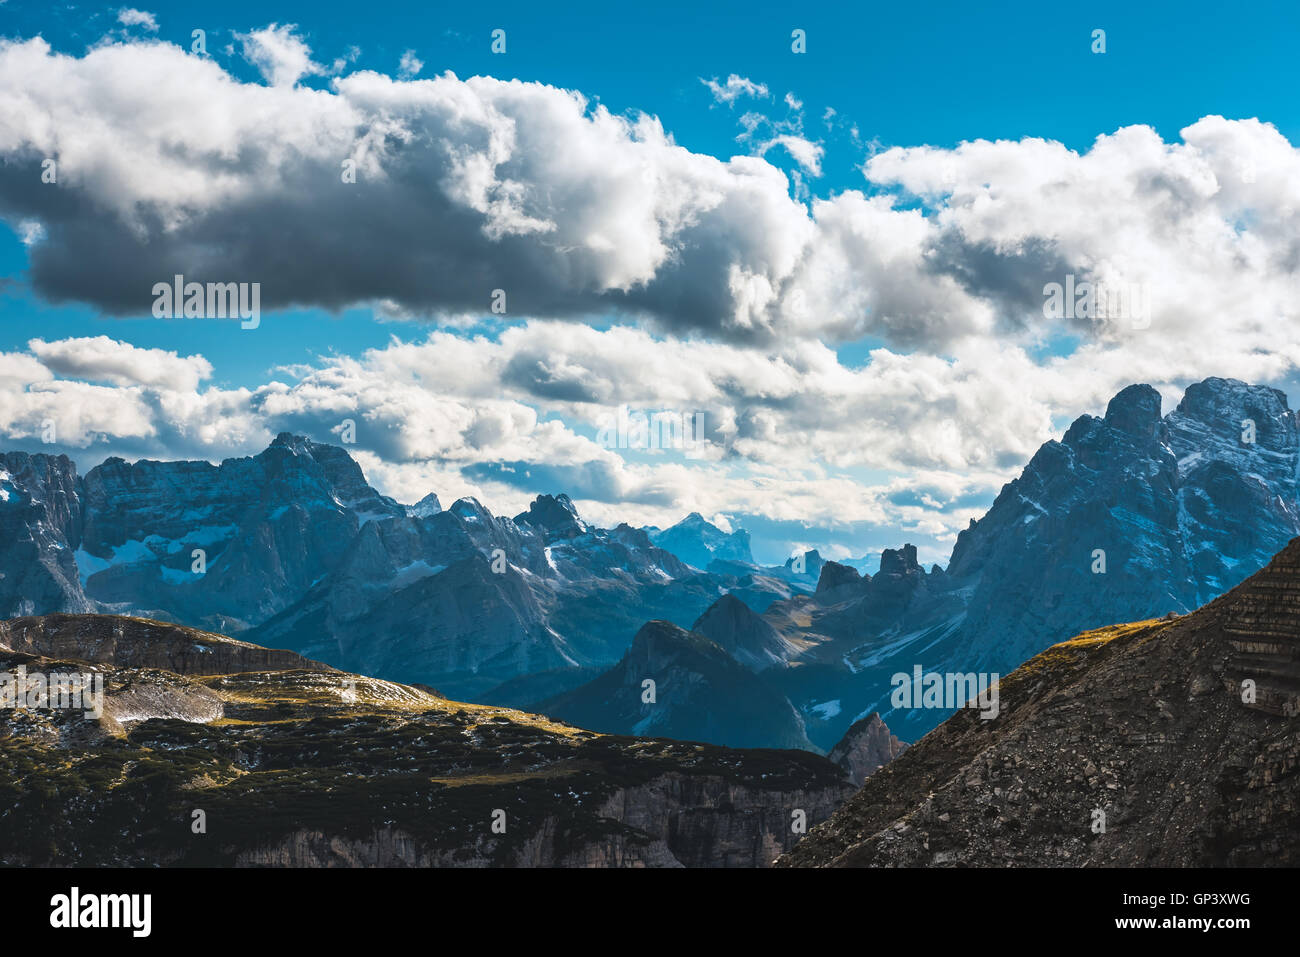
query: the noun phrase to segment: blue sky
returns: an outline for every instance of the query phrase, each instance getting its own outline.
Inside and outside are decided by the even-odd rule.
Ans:
[[[1180,386],[1204,373],[1238,373],[1285,386],[1293,374],[1286,349],[1264,361],[1247,333],[1215,324],[1224,312],[1206,307],[1205,326],[1240,343],[1236,358],[1151,365],[1151,349],[1107,340],[1095,380],[1084,386],[1090,335],[1072,327],[1032,329],[987,314],[1016,308],[1008,285],[1041,286],[1036,272],[1022,284],[1005,272],[1025,269],[1039,236],[1065,268],[1126,264],[1147,283],[1187,291],[1187,279],[1163,275],[1186,250],[1153,250],[1153,238],[1107,251],[1094,235],[1064,236],[1039,222],[1011,231],[1020,247],[1009,266],[958,246],[988,222],[947,225],[945,215],[975,215],[958,195],[913,194],[927,158],[949,156],[977,190],[999,174],[1016,183],[1017,154],[1042,162],[1029,140],[1040,139],[1086,155],[1098,137],[1138,124],[1169,145],[1205,116],[1269,124],[1276,144],[1298,142],[1293,42],[1300,19],[1294,4],[1094,3],[913,4],[837,9],[815,5],[666,3],[635,10],[577,2],[557,11],[537,4],[142,2],[157,29],[121,23],[123,6],[6,0],[0,7],[0,36],[18,42],[42,36],[56,52],[80,59],[107,41],[189,48],[192,29],[205,29],[210,58],[244,88],[267,83],[237,37],[273,24],[288,25],[321,71],[300,76],[295,90],[333,91],[335,78],[370,69],[394,78],[407,51],[422,63],[412,78],[491,76],[577,91],[618,116],[652,115],[675,143],[697,158],[747,156],[779,134],[795,135],[823,151],[815,171],[778,146],[761,151],[762,160],[789,176],[789,195],[807,208],[808,221],[831,222],[811,205],[855,192],[898,196],[889,223],[860,227],[866,242],[889,246],[879,230],[905,229],[906,209],[919,208],[937,224],[927,249],[956,258],[945,271],[971,295],[962,306],[926,304],[944,321],[890,321],[874,286],[862,294],[882,316],[844,330],[774,325],[774,338],[741,342],[734,328],[678,325],[658,313],[647,348],[669,352],[679,341],[730,344],[706,368],[740,368],[754,352],[771,362],[754,376],[779,378],[791,367],[828,392],[827,408],[844,399],[841,370],[872,386],[844,408],[879,407],[887,387],[883,350],[912,362],[901,382],[947,377],[923,412],[906,405],[871,422],[882,433],[912,430],[926,449],[890,455],[837,454],[846,445],[880,446],[881,440],[815,424],[793,398],[776,400],[768,382],[747,390],[754,407],[728,399],[752,445],[725,469],[738,492],[715,495],[720,473],[689,482],[656,455],[624,454],[625,462],[648,470],[632,479],[607,462],[597,468],[559,439],[545,440],[556,455],[531,465],[554,481],[601,472],[583,497],[601,519],[621,514],[661,524],[694,508],[754,528],[768,560],[796,545],[836,543],[852,555],[916,539],[925,558],[942,560],[958,527],[981,510],[1032,449],[1080,412],[1101,412],[1106,396],[1137,375],[1156,382],[1174,402]],[[0,353],[23,354],[33,337],[52,342],[105,335],[126,347],[203,357],[211,367],[200,389],[258,390],[295,365],[329,366],[330,388],[353,389],[359,377],[332,366],[399,342],[418,348],[428,340],[430,321],[385,318],[370,300],[278,309],[249,340],[220,323],[180,324],[138,313],[107,318],[102,303],[57,302],[51,283],[34,289],[21,229],[43,217],[20,197],[0,212],[10,231],[0,238]],[[260,404],[245,420],[102,429],[70,448],[86,468],[105,453],[222,455],[249,449],[279,424],[330,429],[324,414],[271,417]],[[527,463],[537,443],[453,460],[428,445],[384,441],[363,447],[394,493],[410,498],[420,481],[483,473],[486,465]],[[990,424],[963,370],[1005,340],[1041,375],[1021,408]],[[496,339],[522,321],[558,319],[600,332],[642,319],[605,299],[528,317],[457,314],[446,335]],[[800,465],[779,459],[780,429],[817,431],[801,492],[766,510],[755,506]],[[1235,125],[1226,133],[1209,127],[1187,146],[1208,169],[1255,156],[1255,147],[1223,146],[1226,137],[1254,144],[1252,129]],[[1147,186],[1165,175],[1138,165],[1166,162],[1148,145],[1131,139],[1114,147],[1135,164],[1131,171],[1094,152],[1095,166]],[[837,523],[807,503],[826,500],[836,476],[877,490]],[[1292,270],[1252,279],[1254,317],[1287,300]],[[61,352],[50,364],[60,376],[148,391],[120,370],[96,376]],[[596,428],[573,407],[512,399],[587,439]],[[511,487],[463,486],[505,511],[532,487],[523,479]],[[705,83],[733,76],[765,89],[721,102]],[[1059,211],[1068,228],[1078,230],[1095,198],[1080,189]],[[1008,140],[1015,146],[992,158],[951,151],[974,140]],[[1253,224],[1252,195],[1213,219]],[[817,344],[832,351],[841,371],[813,377]],[[3,425],[14,448],[32,442],[30,424],[15,419]],[[657,398],[636,392],[645,407],[670,407],[672,388]],[[806,281],[824,286],[841,281],[827,265]],[[951,454],[938,446],[971,436],[972,450]],[[506,54],[491,53],[491,31],[506,30]],[[794,28],[806,30],[807,53],[790,52]],[[522,189],[550,197],[557,186],[523,181]],[[762,250],[754,257],[761,272],[783,252]],[[1091,52],[1095,29],[1105,30],[1105,54]],[[33,144],[13,135],[14,156],[28,155]],[[516,372],[525,359],[512,354],[499,360]],[[875,285],[888,281],[891,246]],[[152,408],[180,405],[131,395]],[[1169,159],[1171,174],[1183,175],[1183,159]],[[1153,202],[1149,218],[1166,213],[1167,203]],[[745,114],[761,118],[745,138]],[[1027,217],[1028,199],[1006,214]],[[863,164],[882,155],[870,180]],[[1274,242],[1265,223],[1255,239]],[[1056,201],[1045,187],[1038,208]]]
[[[357,66],[393,72],[403,51],[414,48],[425,62],[424,76],[447,70],[540,81],[584,91],[616,111],[642,110],[656,114],[691,149],[723,156],[734,150],[733,131],[707,111],[710,101],[698,78],[738,75],[760,79],[776,91],[795,90],[817,114],[827,105],[883,144],[952,146],[964,139],[1042,136],[1084,149],[1095,136],[1134,122],[1152,125],[1168,138],[1204,114],[1274,117],[1289,140],[1298,132],[1288,78],[1294,78],[1294,42],[1300,11],[1290,2],[1246,2],[1228,7],[1206,2],[912,3],[829,9],[839,5],[666,2],[636,10],[580,1],[556,7],[529,3],[380,2],[369,4],[302,2],[164,2],[142,5],[158,16],[158,38],[188,46],[190,29],[204,27],[224,45],[231,33],[274,22],[297,24],[319,58],[327,60],[359,47]],[[63,5],[35,0],[8,0],[2,15],[5,36],[43,35],[59,49],[73,51],[99,40],[122,4]],[[856,158],[846,151],[827,167],[827,188],[860,187]],[[791,28],[808,30],[809,50],[802,58],[789,54]],[[489,34],[498,26],[508,31],[507,55],[492,55]],[[1108,31],[1105,57],[1090,53],[1090,33],[1098,27]]]

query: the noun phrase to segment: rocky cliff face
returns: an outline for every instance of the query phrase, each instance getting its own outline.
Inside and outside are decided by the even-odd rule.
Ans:
[[[849,597],[860,593],[863,580],[859,570],[851,566],[829,561],[822,566],[815,592],[823,601],[831,597]]]
[[[262,670],[302,670],[331,671],[335,670],[290,651],[273,649],[168,623],[123,616],[57,614],[0,621],[0,649],[53,659],[72,659],[127,668],[161,669],[180,675],[213,675]]]
[[[786,866],[978,865],[983,866],[1292,866],[1300,862],[1300,740],[1294,695],[1300,684],[1295,615],[1300,603],[1300,544],[1290,543],[1267,568],[1193,614],[1086,632],[1037,656],[1000,682],[1000,714],[990,721],[964,709],[868,780],[860,793],[781,861]]]
[[[65,456],[31,455],[24,453],[0,454],[0,617],[58,612],[86,612],[94,607],[82,591],[73,554],[80,543],[83,529],[81,488],[74,464]]]
[[[765,866],[800,837],[799,824],[821,822],[852,792],[838,767],[810,752],[752,751],[596,734],[510,709],[456,703],[422,689],[326,670],[292,656],[156,622],[123,621],[110,616],[67,616],[11,623],[3,636],[27,651],[0,644],[0,673],[96,672],[103,678],[108,701],[99,720],[78,709],[0,708],[0,863],[9,865],[534,866]],[[193,643],[209,647],[227,673],[209,675],[204,654],[186,655],[181,649]],[[195,810],[202,810],[207,831],[194,832]],[[159,669],[158,662],[173,662],[190,674]]]
[[[89,597],[111,606],[163,612],[179,621],[231,631],[248,627],[281,610],[329,571],[363,524],[403,514],[402,507],[370,490],[355,462],[341,449],[285,434],[257,457],[226,460],[217,467],[205,462],[136,462],[110,459],[87,474],[84,484],[85,532],[77,558]]]
[[[873,713],[867,717],[855,722],[828,755],[829,760],[843,768],[850,781],[860,787],[870,775],[899,756],[908,746],[891,733],[878,714]]]
[[[670,771],[643,784],[616,789],[596,812],[603,819],[626,826],[572,843],[562,816],[545,817],[534,834],[501,858],[487,847],[469,856],[460,849],[434,849],[408,832],[382,827],[363,837],[344,837],[316,831],[297,830],[277,842],[239,853],[235,866],[308,867],[484,867],[497,866],[563,868],[767,868],[800,837],[792,828],[793,811],[804,810],[809,821],[825,821],[842,799],[839,787],[784,791],[758,789],[718,777],[689,775]]]

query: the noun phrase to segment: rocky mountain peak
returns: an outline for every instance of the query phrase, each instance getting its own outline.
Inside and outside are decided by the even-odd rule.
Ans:
[[[467,522],[481,521],[491,517],[490,512],[476,499],[472,497],[462,497],[454,502],[447,511]]]
[[[310,448],[313,443],[307,437],[286,431],[277,434],[270,444],[269,448],[284,448],[296,454],[310,454]]]
[[[275,481],[282,477],[297,495],[323,488],[332,499],[342,506],[355,510],[362,521],[406,514],[404,509],[393,500],[380,494],[368,484],[359,465],[345,449],[331,444],[315,442],[307,438],[289,433],[280,433],[267,449],[254,459],[263,467],[268,479]],[[222,463],[222,469],[227,468],[229,463]]]
[[[1285,394],[1275,389],[1247,384],[1233,379],[1212,378],[1189,386],[1178,406],[1166,419],[1171,435],[1171,443],[1183,469],[1188,470],[1209,459],[1230,461],[1265,476],[1271,481],[1294,480],[1295,460],[1300,444],[1296,415],[1289,407]]]
[[[899,549],[883,549],[879,573],[886,575],[903,575],[913,572],[924,573],[917,559],[917,550],[915,546],[910,544],[905,544]]]
[[[1161,397],[1159,392],[1150,385],[1134,384],[1122,390],[1109,401],[1104,419],[1108,426],[1143,440],[1151,440],[1157,436],[1161,422]]]
[[[688,564],[704,570],[714,561],[753,563],[749,533],[741,528],[727,534],[697,512],[691,512],[687,517],[664,531],[650,526],[645,529],[653,542]]]
[[[727,593],[720,598],[692,625],[692,631],[707,638],[729,653],[738,661],[756,671],[784,662],[791,656],[793,650],[771,625],[736,596]]]
[[[441,513],[443,510],[437,495],[430,492],[414,505],[406,507],[408,516],[418,518],[426,518]]]
[[[862,584],[863,578],[855,568],[829,560],[822,567],[816,588],[816,594],[823,595],[836,589],[846,586],[852,587]]]
[[[874,712],[855,722],[830,752],[828,758],[843,768],[850,781],[860,787],[872,773],[898,757],[909,746],[892,734],[878,713]]]
[[[734,747],[772,747],[814,750],[804,731],[804,724],[788,700],[708,637],[658,619],[641,626],[620,663],[584,686],[536,705],[542,712],[592,730],[702,741]],[[648,687],[653,687],[653,701],[646,698]]]
[[[809,549],[799,555],[788,558],[784,565],[785,569],[791,573],[816,578],[820,576],[821,570],[826,562],[817,549]]]
[[[636,633],[624,661],[642,668],[648,672],[655,672],[674,665],[683,654],[715,656],[723,650],[711,641],[667,621],[656,620],[645,623]]]
[[[1244,408],[1254,406],[1264,411],[1270,417],[1282,415],[1290,411],[1287,395],[1278,389],[1265,386],[1248,384],[1240,380],[1230,378],[1211,377],[1189,385],[1177,407],[1178,412],[1210,423],[1221,417],[1223,408]]]
[[[516,524],[525,523],[546,532],[549,538],[570,538],[583,534],[588,528],[579,516],[576,508],[568,496],[562,493],[554,496],[545,494],[536,497],[527,511],[516,516],[514,520]]]

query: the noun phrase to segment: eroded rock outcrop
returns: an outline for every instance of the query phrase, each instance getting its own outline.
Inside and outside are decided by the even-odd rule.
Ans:
[[[893,735],[877,713],[872,713],[853,724],[828,755],[829,760],[843,768],[850,781],[860,787],[870,775],[899,756],[909,746]]]
[[[140,618],[111,615],[51,615],[0,620],[0,647],[32,655],[117,665],[122,668],[156,668],[182,675],[213,675],[252,671],[283,671],[296,669],[330,671],[334,669],[290,651],[273,649],[177,625]]]

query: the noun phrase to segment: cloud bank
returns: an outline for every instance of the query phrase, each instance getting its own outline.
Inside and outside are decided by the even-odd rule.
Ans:
[[[179,272],[202,281],[261,281],[264,308],[387,302],[408,315],[449,315],[486,311],[503,289],[507,316],[581,319],[600,314],[643,320],[662,332],[757,344],[792,338],[842,342],[872,335],[898,348],[944,350],[970,336],[1044,336],[1054,331],[1042,315],[1043,286],[1066,275],[1147,287],[1152,307],[1149,329],[1093,320],[1079,334],[1125,341],[1213,325],[1250,338],[1291,318],[1298,287],[1300,159],[1294,147],[1267,123],[1206,117],[1169,144],[1147,127],[1129,127],[1099,138],[1085,154],[1035,139],[885,150],[866,162],[864,188],[798,203],[785,173],[759,157],[714,158],[679,147],[653,116],[617,116],[570,90],[487,77],[396,80],[368,70],[333,79],[326,90],[301,84],[320,69],[292,27],[273,25],[243,36],[244,52],[267,82],[242,83],[214,62],[163,42],[108,42],[77,58],[54,52],[43,39],[0,43],[0,211],[9,223],[36,222],[44,231],[32,247],[32,282],[51,301],[82,300],[114,314],[146,313],[152,284]],[[821,166],[819,147],[795,138],[779,142],[810,173]],[[41,184],[42,161],[57,162],[58,184]]]

